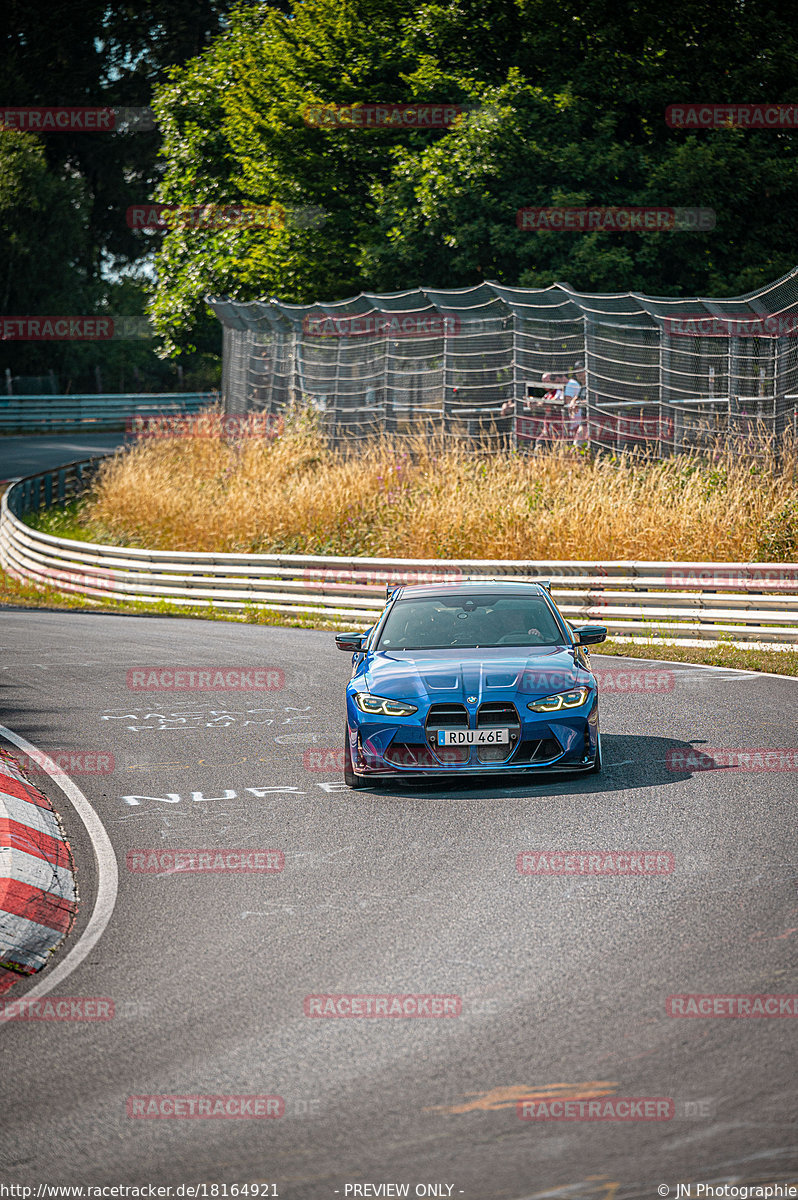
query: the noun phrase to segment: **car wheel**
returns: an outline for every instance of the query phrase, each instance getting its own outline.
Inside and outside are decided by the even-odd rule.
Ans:
[[[602,767],[601,738],[600,731],[597,736],[597,748],[594,763],[587,773],[594,774],[601,773]]]
[[[347,786],[354,790],[359,790],[366,786],[366,781],[356,775],[353,768],[349,735],[348,728],[345,727],[344,746],[344,780]]]

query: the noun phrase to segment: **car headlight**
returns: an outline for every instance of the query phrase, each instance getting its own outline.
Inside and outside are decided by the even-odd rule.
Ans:
[[[589,694],[589,690],[586,686],[571,691],[560,693],[529,703],[527,707],[532,711],[542,713],[550,713],[566,709],[579,707],[585,703]]]
[[[417,706],[398,701],[380,697],[366,692],[355,692],[354,697],[355,703],[360,710],[368,714],[395,717],[407,716],[417,711]]]

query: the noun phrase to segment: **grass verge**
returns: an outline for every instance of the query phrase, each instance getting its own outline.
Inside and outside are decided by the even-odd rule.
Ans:
[[[798,677],[798,650],[752,649],[741,648],[730,642],[723,642],[714,646],[684,646],[659,640],[643,643],[630,643],[609,639],[596,648],[595,653],[653,660],[663,660],[723,667]]]
[[[71,538],[162,550],[293,553],[421,559],[612,560],[719,562],[790,562],[798,558],[798,448],[788,436],[778,453],[770,443],[740,455],[719,444],[711,454],[649,461],[627,455],[581,453],[561,444],[532,454],[467,446],[439,437],[375,438],[340,450],[331,446],[308,413],[291,418],[281,436],[224,439],[216,417],[199,417],[183,436],[137,443],[105,461],[85,504],[26,518],[40,530]]]

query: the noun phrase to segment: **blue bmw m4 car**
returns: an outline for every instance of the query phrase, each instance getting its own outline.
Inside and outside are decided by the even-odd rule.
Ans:
[[[344,755],[345,781],[354,788],[402,777],[471,776],[482,777],[541,771],[600,772],[601,758],[597,687],[586,647],[604,641],[608,630],[600,625],[570,626],[556,607],[545,583],[474,580],[394,588],[376,624],[368,632],[336,634],[337,648],[353,653],[353,674],[347,686]]]

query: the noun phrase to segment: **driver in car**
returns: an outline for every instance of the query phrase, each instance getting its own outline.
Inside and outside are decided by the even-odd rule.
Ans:
[[[503,644],[509,644],[513,636],[517,636],[520,644],[528,644],[530,638],[542,639],[541,631],[534,626],[530,626],[529,615],[525,608],[519,607],[506,610],[501,615],[503,619],[501,631],[497,635],[497,641]]]

